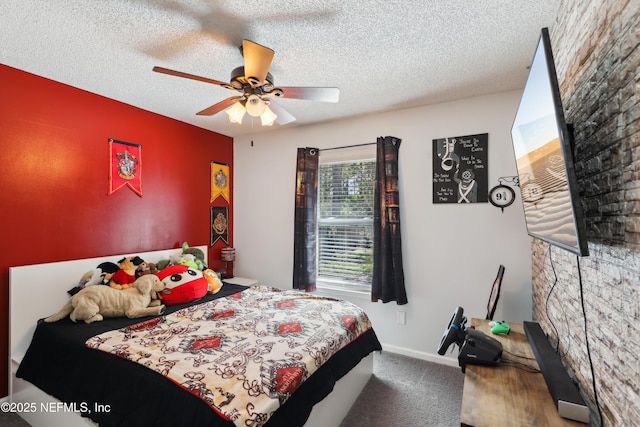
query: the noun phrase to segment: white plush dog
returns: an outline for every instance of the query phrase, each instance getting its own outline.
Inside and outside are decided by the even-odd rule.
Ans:
[[[135,318],[147,316],[159,315],[164,312],[165,306],[158,303],[156,293],[162,291],[166,285],[154,274],[146,274],[137,279],[129,289],[119,290],[106,286],[92,286],[84,288],[74,295],[70,299],[59,312],[44,319],[45,322],[54,322],[69,316],[75,322],[82,319],[85,323],[90,323],[103,320],[104,317],[122,317]]]

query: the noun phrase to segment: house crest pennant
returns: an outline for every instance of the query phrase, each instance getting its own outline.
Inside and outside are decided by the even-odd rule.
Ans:
[[[228,244],[228,209],[226,206],[222,207],[211,206],[210,209],[211,213],[210,217],[211,223],[211,234],[210,245],[213,246],[217,241],[221,239],[225,244]]]
[[[230,200],[230,189],[229,166],[223,163],[211,162],[211,195],[210,202],[214,202],[217,197],[222,196],[229,204]]]
[[[126,186],[130,187],[137,195],[142,196],[142,172],[141,145],[120,141],[113,139],[109,139],[110,166],[109,181],[109,195]]]

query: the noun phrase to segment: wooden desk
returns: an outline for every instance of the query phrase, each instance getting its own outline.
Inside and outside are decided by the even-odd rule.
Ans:
[[[506,364],[515,361],[540,369],[539,368],[521,324],[510,324],[511,332],[505,336],[491,334],[488,321],[481,319],[471,319],[471,325],[501,342],[503,346],[503,361],[496,366],[467,365],[464,384],[461,417],[461,425],[478,427],[555,426],[586,426],[584,424],[560,417],[542,374],[529,372]],[[530,357],[532,360],[515,357],[510,353]]]

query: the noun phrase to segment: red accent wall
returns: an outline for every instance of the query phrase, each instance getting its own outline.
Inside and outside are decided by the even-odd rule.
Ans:
[[[0,360],[8,360],[8,268],[12,266],[179,247],[185,241],[192,245],[208,245],[210,237],[210,161],[228,163],[233,174],[233,139],[225,136],[0,64],[0,192],[2,199],[0,214],[0,234],[2,253],[0,260]],[[142,198],[126,186],[109,196],[109,137],[142,145]],[[220,267],[219,249],[225,245],[220,240],[214,248],[209,248],[209,266]],[[4,362],[0,369],[0,396],[7,396],[8,371]],[[229,219],[233,218],[232,202],[229,207]],[[217,200],[215,205],[225,205],[227,201]]]

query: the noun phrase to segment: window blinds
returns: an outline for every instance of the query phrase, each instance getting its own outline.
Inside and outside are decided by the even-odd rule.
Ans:
[[[375,174],[375,159],[320,163],[319,168],[318,245],[318,279],[326,283],[342,286],[370,287],[373,267],[372,261],[373,241],[373,217]]]

